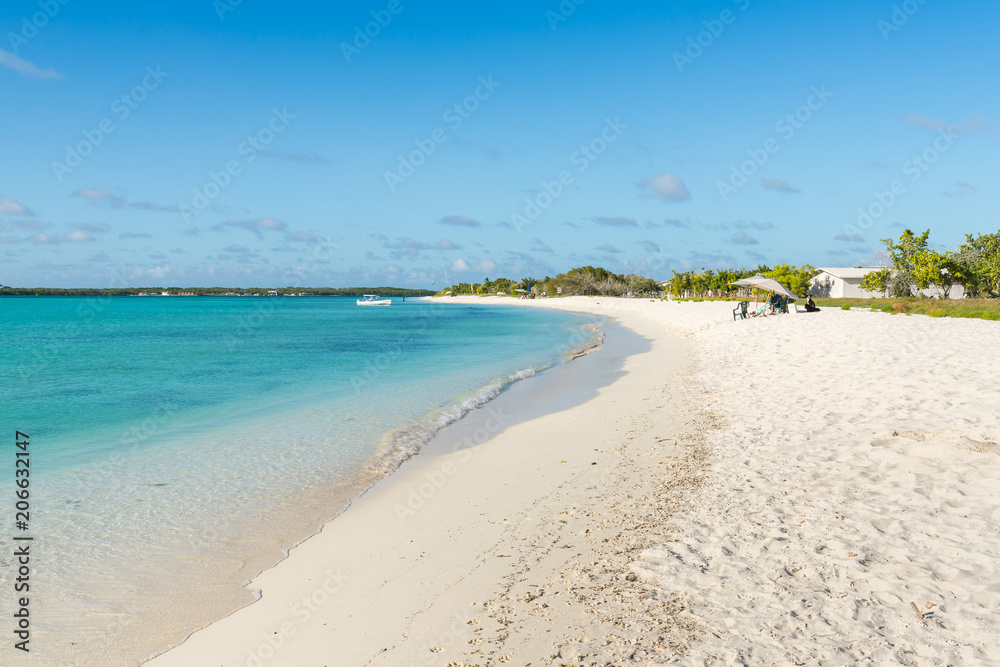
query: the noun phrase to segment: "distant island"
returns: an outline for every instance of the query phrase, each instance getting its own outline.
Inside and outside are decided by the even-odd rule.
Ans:
[[[431,296],[435,293],[433,290],[384,287],[320,288],[290,287],[282,288],[264,287],[246,288],[213,287],[209,288],[151,287],[123,288],[19,288],[0,286],[0,297],[8,296],[208,296],[251,297],[297,296],[302,297],[333,296],[354,297],[366,294],[377,294],[382,296],[401,297]]]

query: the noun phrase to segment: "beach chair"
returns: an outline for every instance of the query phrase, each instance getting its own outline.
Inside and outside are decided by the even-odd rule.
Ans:
[[[740,317],[740,319],[746,319],[748,316],[747,311],[749,302],[745,301],[741,301],[738,305],[733,312],[734,321],[736,321],[737,317]]]

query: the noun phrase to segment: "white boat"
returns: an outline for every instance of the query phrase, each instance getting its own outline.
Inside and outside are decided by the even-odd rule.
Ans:
[[[389,306],[392,302],[391,298],[381,298],[377,295],[369,294],[365,294],[363,299],[359,299],[355,302],[360,306]]]

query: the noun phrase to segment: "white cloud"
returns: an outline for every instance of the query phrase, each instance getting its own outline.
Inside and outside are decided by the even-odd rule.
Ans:
[[[978,191],[978,188],[972,184],[962,181],[955,181],[953,185],[948,187],[944,192],[945,196],[954,198],[975,193]]]
[[[105,202],[113,208],[119,209],[126,208],[135,208],[143,210],[165,212],[179,212],[179,206],[175,205],[163,205],[151,202],[132,202],[123,197],[119,197],[104,188],[95,187],[82,189],[74,192],[71,196],[89,200]]]
[[[461,249],[461,246],[448,239],[442,239],[435,243],[423,242],[408,238],[401,238],[394,242],[384,241],[383,247],[392,251],[390,254],[393,259],[400,259],[408,257],[417,257],[421,256],[422,251],[433,250],[437,250],[444,251]]]
[[[469,217],[457,215],[450,216],[446,216],[439,221],[442,224],[453,226],[476,227],[481,226],[481,223]]]
[[[100,200],[113,199],[114,197],[109,191],[103,188],[85,188],[73,193],[71,196],[94,200]]]
[[[42,79],[62,78],[59,73],[51,69],[42,70],[29,61],[25,60],[14,54],[0,48],[0,66],[8,68],[28,77]]]
[[[50,235],[43,233],[38,233],[28,237],[28,241],[35,244],[44,245],[64,243],[82,243],[95,241],[94,237],[87,233],[80,231],[74,231],[66,234]]]
[[[455,272],[467,272],[470,270],[470,266],[461,258],[454,261],[451,266],[451,270]]]
[[[634,218],[620,217],[605,217],[597,216],[593,218],[595,222],[602,225],[615,227],[638,226],[637,222]]]
[[[111,227],[105,223],[73,223],[72,226],[79,230],[96,233],[106,233],[111,231]]]
[[[483,259],[479,264],[479,269],[484,272],[491,273],[495,271],[498,265],[493,261],[489,259]]]
[[[146,270],[146,275],[153,278],[160,279],[164,278],[172,273],[172,269],[168,266],[158,266],[153,268]]]
[[[763,179],[762,184],[764,189],[778,192],[789,193],[797,193],[801,192],[799,188],[795,187],[780,179]]]
[[[536,238],[532,239],[533,245],[531,249],[534,252],[554,253],[554,250],[547,244],[540,239]]]
[[[932,118],[918,114],[907,114],[903,120],[908,124],[918,126],[935,132],[946,130],[957,135],[964,135],[972,133],[987,133],[992,124],[986,118],[981,115],[974,115],[964,122],[957,124],[949,124],[942,120]]]
[[[27,220],[25,221],[14,221],[13,224],[17,227],[23,230],[41,230],[52,226],[39,220]]]
[[[677,219],[667,219],[661,222],[648,221],[644,224],[647,228],[654,229],[660,228],[665,226],[669,226],[679,228],[688,228],[689,224],[687,222]]]
[[[228,228],[238,228],[253,232],[259,237],[262,237],[262,232],[267,231],[286,231],[288,226],[285,222],[272,218],[261,218],[254,220],[232,221],[223,222],[210,227],[214,231],[224,231]]]
[[[0,197],[0,215],[32,215],[31,211],[19,203],[8,197]]]
[[[641,183],[640,187],[647,191],[647,196],[659,198],[669,202],[685,201],[690,199],[690,194],[680,177],[670,171],[657,176],[651,177]]]
[[[288,242],[314,244],[326,244],[328,240],[321,236],[303,231],[298,231],[285,235],[285,241]]]
[[[864,242],[864,238],[857,234],[850,234],[842,233],[833,238],[835,240],[844,242],[857,243]]]
[[[737,245],[758,245],[759,241],[751,236],[741,231],[731,236],[729,241]]]

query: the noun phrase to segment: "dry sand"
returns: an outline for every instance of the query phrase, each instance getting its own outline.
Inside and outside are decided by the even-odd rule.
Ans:
[[[625,376],[581,406],[513,426],[473,449],[432,448],[409,462],[251,584],[263,598],[192,636],[148,665],[379,665],[480,665],[824,664],[1000,665],[993,646],[1000,629],[1000,386],[1000,324],[840,310],[731,322],[732,304],[569,298],[515,304],[606,313],[651,340],[651,351],[628,358]]]

